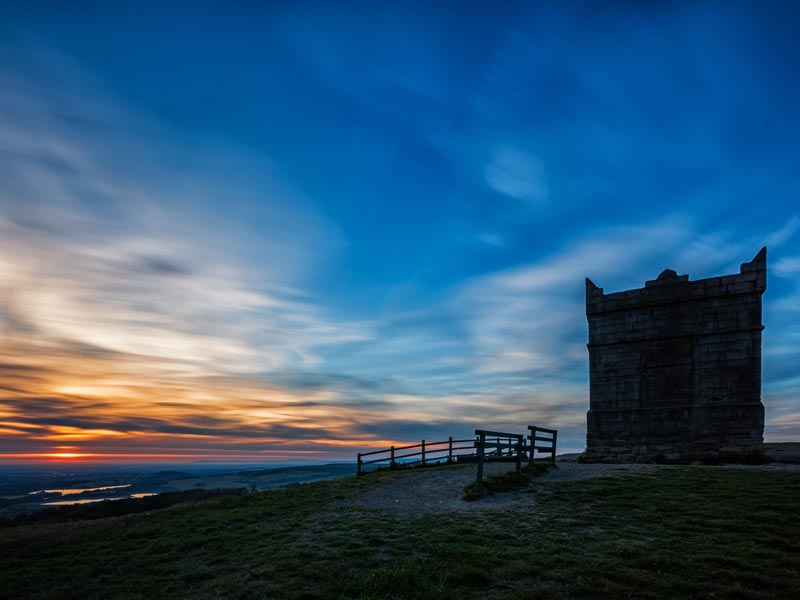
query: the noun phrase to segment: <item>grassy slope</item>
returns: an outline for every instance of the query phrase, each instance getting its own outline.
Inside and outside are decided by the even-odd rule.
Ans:
[[[0,529],[0,596],[8,598],[425,598],[601,598],[800,598],[800,478],[797,474],[729,469],[670,468],[644,477],[577,481],[528,487],[540,503],[535,513],[473,511],[430,515],[417,518],[358,508],[349,501],[359,494],[396,476],[393,472],[317,483],[277,491],[222,499],[147,514],[96,521]]]

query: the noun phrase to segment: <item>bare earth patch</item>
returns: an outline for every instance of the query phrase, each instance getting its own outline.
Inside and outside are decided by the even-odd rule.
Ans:
[[[387,484],[372,490],[360,498],[358,502],[362,507],[399,512],[422,513],[444,510],[472,511],[477,510],[497,510],[513,506],[534,505],[534,496],[524,491],[499,493],[471,502],[463,502],[464,487],[475,481],[477,465],[439,469],[412,469],[399,475]],[[647,464],[584,464],[571,461],[560,461],[546,473],[537,477],[532,485],[548,485],[560,482],[586,479],[645,475],[666,468],[674,468],[669,465]],[[740,468],[747,469],[800,471],[800,465],[769,464],[758,465],[692,466],[699,469]],[[514,470],[514,463],[487,463],[484,472],[487,477]]]
[[[475,508],[477,503],[469,503],[461,500],[466,485],[475,481],[477,464],[443,469],[412,469],[399,475],[391,482],[367,493],[359,500],[361,505],[370,508],[377,508],[401,512],[406,511],[417,513],[439,510],[467,510]],[[485,465],[484,473],[488,476],[503,473],[515,468],[514,463],[490,463]]]

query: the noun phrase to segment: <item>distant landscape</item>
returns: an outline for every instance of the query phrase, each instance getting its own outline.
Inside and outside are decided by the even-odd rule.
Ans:
[[[86,467],[60,471],[52,467],[0,469],[0,521],[35,511],[63,506],[127,499],[136,499],[164,493],[197,490],[243,489],[250,491],[262,491],[290,485],[351,475],[356,471],[354,465],[347,463],[325,464],[240,470],[234,471],[223,466],[185,466],[180,470],[163,470],[153,471],[153,467]]]

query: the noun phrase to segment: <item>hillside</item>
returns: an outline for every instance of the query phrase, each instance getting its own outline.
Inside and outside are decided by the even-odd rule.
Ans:
[[[471,476],[473,467],[443,467],[316,482],[279,490],[218,498],[143,514],[97,520],[0,529],[0,553],[4,557],[1,598],[427,598],[800,598],[800,472],[771,468],[572,466],[564,465],[516,490],[467,503],[452,497]]]

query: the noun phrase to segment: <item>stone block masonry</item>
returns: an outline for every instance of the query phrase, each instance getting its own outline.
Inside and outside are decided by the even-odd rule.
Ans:
[[[654,281],[647,281],[644,288],[608,294],[586,279],[586,312],[589,326],[590,406],[587,417],[587,461],[620,462],[759,461],[763,455],[764,408],[760,397],[761,375],[762,295],[766,288],[766,247],[750,262],[741,265],[740,273],[694,281],[667,268]]]

